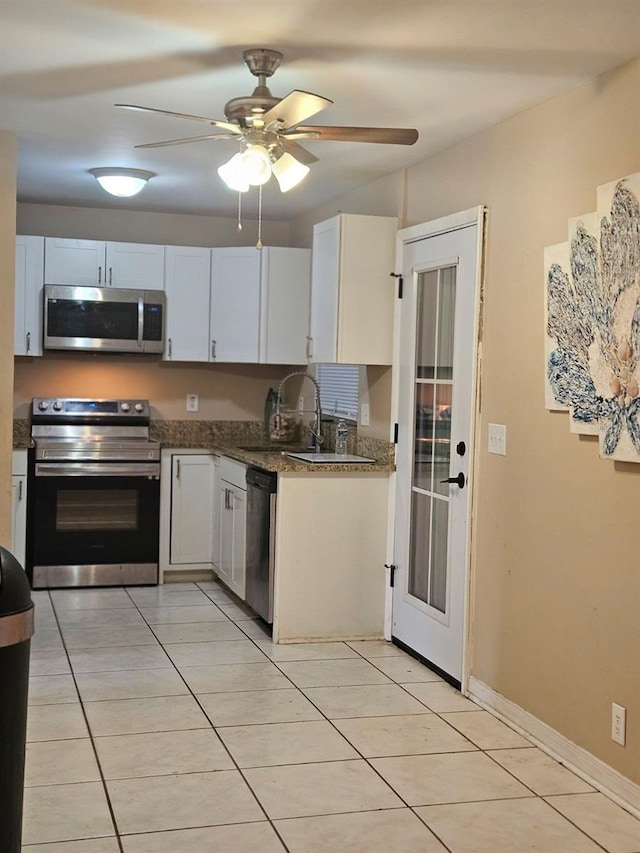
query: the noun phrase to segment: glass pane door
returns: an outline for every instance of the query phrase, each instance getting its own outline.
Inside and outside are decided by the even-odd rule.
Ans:
[[[450,469],[451,422],[452,410],[454,333],[456,285],[456,267],[452,266],[423,273],[418,276],[416,344],[414,386],[415,411],[413,472],[411,491],[411,534],[408,581],[408,593],[441,613],[446,613],[448,577],[448,540],[450,489],[446,482]]]

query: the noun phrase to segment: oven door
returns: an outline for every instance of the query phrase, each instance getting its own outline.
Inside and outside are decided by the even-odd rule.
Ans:
[[[158,463],[36,462],[32,468],[29,496],[27,569],[33,588],[135,584],[156,584],[158,575],[160,475]]]

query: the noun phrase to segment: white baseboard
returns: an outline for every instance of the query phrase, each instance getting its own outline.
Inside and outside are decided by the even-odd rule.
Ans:
[[[640,818],[640,785],[635,783],[522,708],[472,676],[469,680],[469,697],[514,729],[529,738],[535,745],[636,816]]]

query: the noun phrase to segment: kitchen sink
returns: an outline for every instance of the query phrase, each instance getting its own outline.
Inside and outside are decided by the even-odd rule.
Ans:
[[[238,449],[248,452],[260,452],[277,453],[281,452],[285,453],[296,452],[308,452],[308,447],[306,446],[274,443],[272,444],[250,445],[238,445]]]
[[[313,452],[296,452],[288,451],[286,455],[297,460],[317,464],[354,464],[375,463],[374,459],[351,454],[341,455],[329,452],[323,452],[319,453]]]

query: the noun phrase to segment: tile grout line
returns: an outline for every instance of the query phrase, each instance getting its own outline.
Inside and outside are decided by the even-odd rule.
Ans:
[[[76,679],[76,674],[73,668],[60,623],[57,610],[49,592],[49,597],[58,629],[60,633],[61,639],[78,699],[89,737],[89,739],[99,773],[102,786],[113,827],[117,844],[120,853],[124,852],[113,807],[106,783],[101,763],[98,754],[92,731]]]

